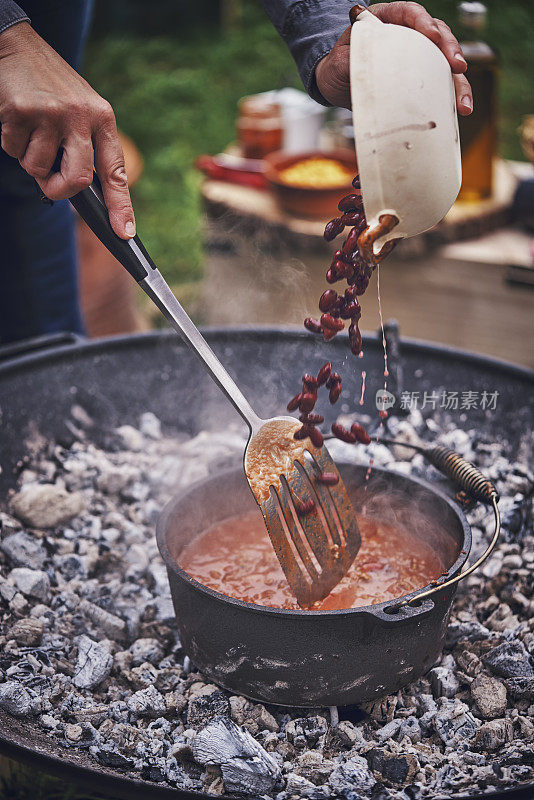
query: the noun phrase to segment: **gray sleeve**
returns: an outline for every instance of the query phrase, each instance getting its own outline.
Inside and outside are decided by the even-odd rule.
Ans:
[[[315,80],[315,67],[322,58],[329,53],[335,43],[349,24],[349,11],[356,0],[352,2],[345,0],[261,0],[263,7],[288,47],[297,65],[302,82],[311,97],[324,105],[329,105],[318,91]],[[368,5],[368,0],[358,0],[363,5]]]
[[[9,27],[21,21],[29,21],[27,14],[12,0],[0,0],[0,33]]]

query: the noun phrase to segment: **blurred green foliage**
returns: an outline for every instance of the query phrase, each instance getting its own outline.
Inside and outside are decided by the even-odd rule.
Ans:
[[[255,0],[243,0],[243,18],[239,30],[224,32],[200,19],[196,25],[161,31],[159,35],[101,34],[92,40],[87,51],[85,74],[98,91],[111,101],[116,111],[119,127],[135,141],[145,161],[145,171],[133,194],[140,234],[157,263],[175,285],[200,278],[202,261],[201,245],[202,229],[199,190],[201,179],[193,167],[193,160],[198,154],[220,152],[234,137],[237,100],[243,95],[289,85],[300,86],[296,68],[285,46]],[[502,59],[501,100],[501,152],[505,157],[522,158],[517,132],[522,115],[534,110],[534,3],[488,0],[489,12],[488,41],[498,49]],[[428,0],[427,8],[456,29],[456,3],[449,0]],[[151,4],[152,19],[157,16],[158,3]]]

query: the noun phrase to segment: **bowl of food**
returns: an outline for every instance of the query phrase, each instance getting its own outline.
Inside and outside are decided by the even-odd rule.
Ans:
[[[337,203],[351,188],[351,183],[357,172],[356,156],[354,151],[342,148],[324,152],[318,151],[288,154],[284,151],[278,151],[265,157],[265,176],[278,204],[282,210],[295,216],[311,219],[327,219],[337,214]]]

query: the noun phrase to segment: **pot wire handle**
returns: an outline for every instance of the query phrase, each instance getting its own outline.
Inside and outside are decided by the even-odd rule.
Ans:
[[[437,446],[427,450],[420,448],[430,463],[458,484],[466,495],[492,506],[495,522],[494,532],[491,541],[482,555],[464,571],[457,575],[442,582],[438,581],[429,589],[417,594],[402,602],[391,606],[391,610],[395,611],[405,605],[415,606],[422,600],[445,588],[455,584],[471,574],[480,567],[492,553],[497,543],[500,534],[501,522],[498,504],[499,495],[492,483],[472,464],[451,449],[441,446]]]

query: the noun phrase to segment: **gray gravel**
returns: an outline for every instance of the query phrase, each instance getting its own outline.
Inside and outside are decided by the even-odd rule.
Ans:
[[[160,508],[173,492],[242,457],[244,438],[240,429],[200,434],[193,439],[163,435],[158,418],[147,412],[137,426],[125,425],[109,435],[109,451],[89,441],[90,425],[78,429],[80,437],[69,449],[51,443],[20,474],[19,486],[0,515],[2,526],[0,541],[0,708],[37,726],[62,749],[81,748],[100,763],[158,783],[212,793],[239,792],[254,798],[341,800],[410,800],[440,798],[510,787],[532,780],[534,731],[533,477],[525,465],[511,460],[503,445],[481,441],[476,431],[463,432],[444,421],[440,440],[475,461],[496,484],[502,499],[503,539],[490,563],[460,586],[451,617],[445,652],[428,674],[397,693],[360,708],[291,710],[265,706],[229,693],[206,681],[184,655],[172,621],[173,611],[164,569],[155,544],[154,523]],[[387,447],[374,445],[374,463],[432,480],[438,476],[419,456],[396,447],[396,463]],[[391,432],[408,441],[434,438],[433,426],[417,412],[401,422],[391,420]],[[473,528],[475,553],[481,552],[492,529],[492,516],[479,506],[468,513]],[[366,459],[367,453],[334,441],[330,449],[338,458]],[[73,418],[77,422],[83,409],[73,408]]]

